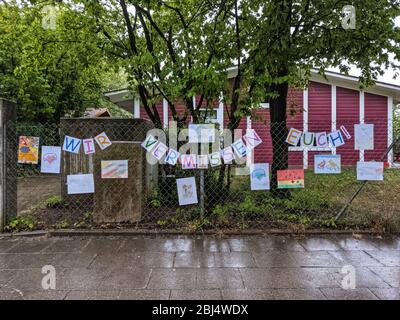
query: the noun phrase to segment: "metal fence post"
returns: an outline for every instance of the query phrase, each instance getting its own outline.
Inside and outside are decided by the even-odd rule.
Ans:
[[[16,103],[6,100],[0,98],[0,232],[4,231],[4,227],[10,219],[16,216],[17,212],[17,183],[16,176],[11,173],[9,160],[10,162],[15,157],[15,161],[17,161],[17,143],[15,139]]]
[[[205,209],[205,182],[204,171],[202,168],[200,171],[200,216],[203,220],[204,217]]]

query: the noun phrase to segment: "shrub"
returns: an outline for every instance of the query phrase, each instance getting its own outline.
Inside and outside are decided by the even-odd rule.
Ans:
[[[11,221],[5,226],[5,230],[9,232],[14,232],[31,231],[38,228],[40,224],[38,220],[34,217],[30,215],[25,215],[27,216],[20,216],[15,218]]]

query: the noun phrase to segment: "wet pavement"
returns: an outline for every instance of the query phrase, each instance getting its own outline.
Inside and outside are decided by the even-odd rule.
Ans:
[[[0,238],[0,299],[213,299],[400,299],[400,237],[380,238],[375,237],[325,236],[290,237],[286,236],[234,236],[221,238],[207,236],[185,237],[98,237],[31,238]],[[42,268],[49,265],[54,267],[55,283],[51,277],[52,273],[44,274]],[[55,284],[55,289],[43,289],[42,282],[46,285]]]

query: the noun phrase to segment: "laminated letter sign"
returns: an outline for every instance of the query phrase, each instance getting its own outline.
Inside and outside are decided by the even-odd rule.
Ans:
[[[313,147],[314,143],[315,134],[311,132],[304,132],[301,138],[301,146],[306,148],[310,148]]]
[[[150,152],[156,145],[158,141],[154,136],[150,135],[148,135],[145,140],[141,145],[147,152]]]
[[[175,150],[170,148],[168,151],[167,156],[166,154],[165,162],[171,165],[175,166],[179,158],[180,154],[179,152]]]
[[[315,136],[316,146],[322,148],[327,148],[328,146],[328,140],[326,132],[318,132],[320,133],[316,133]]]
[[[197,168],[200,169],[208,169],[208,155],[198,155],[197,158]]]
[[[220,152],[214,152],[209,155],[209,162],[212,168],[213,167],[220,166],[222,164]]]
[[[42,146],[41,159],[41,173],[50,173],[59,174],[60,172],[61,151],[61,147],[55,146]]]
[[[184,154],[183,156],[182,154],[180,160],[182,165],[182,169],[196,169],[197,165],[197,155],[195,154]]]
[[[293,146],[297,146],[299,142],[302,135],[302,131],[298,130],[294,128],[291,128],[289,131],[288,135],[286,139],[286,142],[291,145]]]
[[[93,138],[87,138],[89,139],[84,139],[83,141],[84,153],[87,154],[91,154],[95,153],[95,149],[94,140]]]
[[[69,136],[65,136],[63,146],[63,151],[66,151],[71,153],[75,153],[75,154],[79,153],[82,140],[74,137]]]
[[[98,135],[94,138],[98,144],[101,149],[102,150],[103,150],[110,146],[112,143],[108,137],[107,136],[105,132],[102,132],[102,133]]]
[[[229,146],[221,150],[221,157],[222,157],[225,164],[230,164],[234,159],[234,155],[232,147]]]
[[[168,149],[168,148],[164,143],[160,142],[156,145],[152,151],[152,155],[158,160],[162,160],[161,159],[166,153]]]
[[[344,125],[342,125],[341,124],[340,129],[345,137],[346,137],[347,140],[350,140],[352,137],[350,133],[348,131]]]
[[[250,177],[251,183],[251,190],[269,190],[270,188],[269,171],[269,164],[267,163],[261,163],[257,164],[254,164],[251,168],[251,173]]]
[[[355,126],[354,124],[355,136],[355,150],[373,150],[374,148],[374,125],[372,124],[356,124]]]
[[[248,154],[249,150],[248,149],[244,143],[242,139],[240,139],[236,141],[232,144],[232,146],[238,156],[242,158],[243,157],[244,157]]]
[[[198,203],[196,185],[195,179],[194,177],[191,177],[187,178],[176,179],[177,184],[177,188],[178,194],[179,205],[183,205],[196,204]]]
[[[260,144],[263,142],[254,129],[249,129],[246,134],[246,135],[243,136],[243,139],[246,144],[247,148],[250,150],[252,150]]]
[[[338,130],[331,132],[328,136],[329,138],[329,142],[330,146],[336,148],[341,146],[345,144],[345,142],[342,134],[340,130]]]
[[[383,181],[384,177],[383,179],[384,166],[383,162],[376,162],[370,161],[372,162],[357,162],[357,180],[359,180],[366,181],[364,180],[373,181]]]

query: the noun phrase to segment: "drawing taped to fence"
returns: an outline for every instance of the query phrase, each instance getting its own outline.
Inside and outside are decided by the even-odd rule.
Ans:
[[[92,124],[87,119],[75,120],[64,119],[60,125],[47,126],[38,125],[33,132],[46,132],[38,137],[45,144],[61,148],[60,173],[40,173],[40,167],[34,171],[34,165],[15,164],[14,172],[18,177],[19,201],[31,204],[23,211],[33,215],[63,217],[67,224],[91,227],[99,224],[93,222],[98,206],[95,202],[106,196],[110,207],[129,212],[132,204],[141,207],[141,213],[135,215],[135,228],[193,228],[197,229],[228,228],[254,228],[275,227],[286,221],[309,221],[313,224],[327,225],[349,199],[358,186],[366,177],[365,170],[356,167],[360,159],[360,151],[355,149],[355,140],[354,124],[343,121],[340,136],[336,131],[326,132],[315,130],[311,136],[300,130],[294,131],[288,124],[285,139],[294,142],[292,132],[297,132],[297,146],[287,143],[283,147],[290,151],[286,169],[274,167],[272,159],[273,152],[284,154],[282,150],[270,150],[265,158],[271,157],[269,162],[256,162],[253,156],[271,145],[271,135],[261,135],[259,130],[230,134],[241,139],[224,140],[219,130],[214,144],[207,142],[207,152],[202,154],[201,143],[191,144],[187,141],[169,141],[169,132],[153,131],[150,124],[143,120],[112,121],[103,119]],[[400,179],[398,171],[387,167],[387,158],[380,159],[373,154],[376,148],[382,157],[385,153],[379,151],[387,147],[387,139],[376,122],[373,134],[374,150],[363,150],[364,161],[367,167],[372,160],[379,161],[384,165],[383,180],[369,178],[369,188],[360,195],[363,205],[355,200],[348,214],[357,216],[361,220],[360,212],[367,209],[376,214],[382,210],[377,208],[379,188],[388,188],[387,194],[396,198],[392,184]],[[134,152],[119,148],[120,142],[137,147]],[[136,201],[127,202],[127,189],[141,191],[131,195]],[[105,136],[102,142],[108,146],[103,149],[93,136]],[[16,136],[30,136],[30,129],[23,129]],[[288,191],[283,195],[274,195],[277,189]],[[143,165],[130,167],[139,160],[143,158]],[[49,151],[39,149],[42,157]],[[185,184],[180,184],[181,179],[190,179]],[[29,188],[35,182],[35,188]]]

